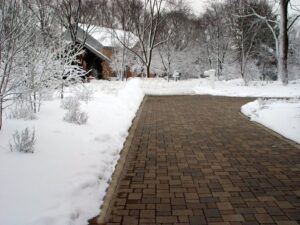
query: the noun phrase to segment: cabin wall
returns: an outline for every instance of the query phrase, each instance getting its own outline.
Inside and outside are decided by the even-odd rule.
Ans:
[[[109,63],[110,62],[104,61],[101,63],[102,71],[102,72],[104,79],[110,79],[108,78],[112,77],[113,73],[112,69]],[[106,56],[111,59],[113,54],[113,50],[111,48],[107,48],[105,47],[100,50],[102,54],[103,53]]]
[[[111,68],[108,62],[106,61],[102,61],[100,66],[102,67],[102,75],[103,79],[109,79],[112,75],[113,73]]]
[[[105,47],[101,49],[100,52],[102,53],[106,56],[111,59],[113,54],[113,49],[108,47]]]

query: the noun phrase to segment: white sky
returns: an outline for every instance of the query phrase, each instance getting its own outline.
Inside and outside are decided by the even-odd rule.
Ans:
[[[190,5],[192,10],[193,10],[196,15],[200,15],[199,14],[204,12],[208,3],[212,1],[214,2],[217,0],[184,0]],[[299,9],[300,9],[300,0],[291,0],[291,3]],[[218,0],[221,1],[223,0]],[[273,1],[275,0],[270,0]]]
[[[207,3],[207,0],[184,0],[190,5],[192,10],[193,10],[196,15],[205,11]]]

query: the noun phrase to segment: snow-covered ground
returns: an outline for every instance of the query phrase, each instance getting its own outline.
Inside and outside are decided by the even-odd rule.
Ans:
[[[164,79],[148,79],[142,81],[142,88],[146,94],[155,95],[162,95],[201,94],[205,95],[226,96],[254,97],[300,97],[300,80],[291,81],[288,86],[283,86],[281,82],[278,81],[274,82],[269,82],[255,81],[249,82],[249,85],[245,86],[243,79],[238,79],[227,81],[215,81],[213,89],[211,85],[209,79],[201,79],[185,80],[177,82],[172,80],[168,82]]]
[[[205,94],[225,96],[229,96],[252,97],[300,97],[300,80],[291,81],[288,86],[283,86],[280,81],[271,82],[261,81],[251,81],[246,87],[242,79],[238,79],[227,81],[215,81],[215,88],[210,88],[208,80],[205,79],[201,81],[199,85],[196,89],[196,94]]]
[[[86,125],[76,125],[62,121],[65,111],[60,107],[61,101],[57,99],[44,103],[39,114],[37,120],[29,121],[6,119],[0,134],[0,225],[84,225],[86,221],[99,213],[99,208],[110,178],[131,125],[132,120],[143,98],[143,94],[138,80],[133,80],[126,83],[120,83],[116,86],[112,85],[110,89],[106,89],[107,82],[94,82],[91,86],[95,91],[93,99],[88,104],[82,103],[82,110],[88,113],[89,118]],[[34,154],[26,153],[10,152],[9,145],[13,132],[26,127],[35,128],[37,139]]]
[[[283,100],[273,100],[275,99],[267,100],[259,99],[255,101],[247,104],[242,107],[242,112],[252,120],[262,124],[287,138],[288,138],[300,144],[300,99]]]
[[[172,81],[168,82],[162,79],[134,79],[127,82],[111,81],[94,81],[87,86],[94,90],[94,98],[87,103],[81,102],[82,111],[88,112],[88,122],[84,125],[75,125],[63,121],[65,110],[60,107],[61,103],[59,98],[44,102],[37,120],[27,120],[5,119],[3,128],[0,132],[0,225],[83,225],[90,218],[98,214],[100,206],[114,168],[134,117],[143,98],[144,94],[166,95],[193,94],[203,94],[233,96],[275,97],[300,97],[300,80],[292,82],[286,87],[277,82],[270,83],[258,82],[251,82],[248,86],[244,86],[242,80],[220,81],[215,82],[215,89],[211,87],[208,79],[199,79],[176,82]],[[271,125],[271,129],[275,129],[273,112],[287,106],[284,113],[276,113],[277,118],[281,117],[282,121],[298,118],[290,125],[295,127],[295,135],[299,134],[299,102],[284,101],[278,102],[267,101],[262,108],[258,103],[251,103],[246,107],[250,108],[251,117],[258,115],[257,121],[263,123],[268,120]],[[10,152],[9,143],[15,130],[21,130],[26,127],[35,128],[37,139],[35,147],[35,153],[29,154]],[[287,122],[283,122],[279,130],[289,130]]]
[[[176,82],[173,80],[168,81],[162,78],[155,78],[151,79],[143,79],[142,82],[142,88],[145,93],[145,94],[152,95],[187,95],[196,94],[196,92],[195,91],[199,84],[199,80],[195,79],[191,80],[185,80]]]

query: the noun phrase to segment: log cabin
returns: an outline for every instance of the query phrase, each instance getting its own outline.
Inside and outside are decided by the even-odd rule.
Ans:
[[[89,26],[82,24],[80,24],[77,31],[76,42],[79,44],[83,44],[84,53],[80,56],[79,60],[81,65],[86,71],[90,71],[89,75],[97,79],[105,79],[109,80],[112,76],[114,74],[110,64],[114,53],[117,48],[122,48],[122,42],[126,44],[129,48],[133,48],[137,46],[138,39],[135,35],[130,32],[115,29],[115,30],[108,28],[96,26]],[[126,77],[133,76],[130,68],[126,65],[126,71],[124,71]],[[64,36],[67,41],[71,41],[71,36],[69,32],[65,32]]]

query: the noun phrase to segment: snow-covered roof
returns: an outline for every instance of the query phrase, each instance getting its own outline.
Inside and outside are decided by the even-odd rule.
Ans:
[[[85,47],[88,49],[100,58],[106,61],[110,61],[110,59],[100,51],[103,47],[100,42],[96,40],[90,35],[85,33],[83,29],[79,28],[77,31],[77,41],[81,43],[84,43]],[[66,31],[64,34],[65,40],[67,41],[71,41],[71,37],[70,32]]]
[[[87,42],[85,42],[85,45],[87,49],[88,49],[102,59],[107,61],[109,62],[111,61],[108,57],[98,50],[96,49],[91,45]]]
[[[132,33],[131,32],[117,29],[105,28],[107,27],[94,26],[94,25],[87,28],[88,26],[84,24],[79,25],[83,30],[87,30],[88,34],[90,35],[105,47],[122,47],[122,43],[124,43],[127,47],[131,48],[135,47],[139,40],[137,36]]]

